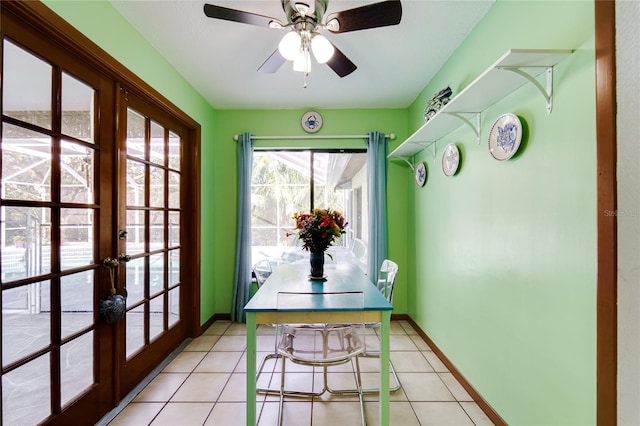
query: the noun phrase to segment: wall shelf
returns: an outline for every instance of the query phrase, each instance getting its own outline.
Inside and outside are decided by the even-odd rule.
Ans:
[[[552,94],[553,66],[571,54],[572,50],[565,49],[559,50],[537,49],[510,49],[502,57],[454,97],[429,120],[388,155],[389,158],[400,158],[408,162],[407,158],[426,148],[433,147],[433,156],[435,157],[437,141],[462,125],[466,124],[473,129],[479,144],[480,140],[480,113],[498,101],[528,82],[532,83],[541,93],[545,101],[547,113],[551,112],[553,98]],[[536,77],[545,72],[546,84],[540,83]]]

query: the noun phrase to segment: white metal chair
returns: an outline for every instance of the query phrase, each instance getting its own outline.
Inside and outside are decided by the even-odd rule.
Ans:
[[[398,270],[398,265],[391,260],[385,259],[382,264],[375,284],[380,293],[386,298],[389,303],[392,303],[393,293],[395,280]],[[335,394],[352,394],[357,392],[361,392],[366,394],[379,392],[379,388],[368,388],[360,390],[354,389],[337,389],[327,388],[328,391]],[[398,391],[401,387],[397,374],[390,360],[390,371],[395,381],[395,385],[390,387],[390,392]],[[367,350],[365,342],[365,348],[360,357],[371,357],[380,358],[380,351]],[[372,329],[377,331],[381,324],[377,322],[375,323],[365,323],[365,329]],[[375,334],[379,336],[379,331]]]
[[[279,412],[278,423],[282,424],[284,397],[288,396],[297,397],[308,397],[319,396],[330,390],[327,383],[328,367],[344,364],[350,362],[355,366],[356,389],[351,392],[359,394],[362,424],[366,425],[360,368],[358,355],[364,353],[364,323],[354,323],[352,324],[277,324],[277,331],[278,338],[277,353],[282,357]],[[286,363],[287,359],[296,364],[323,368],[323,388],[317,392],[308,392],[285,390]],[[278,294],[278,306],[291,306],[294,299],[307,298],[307,302],[311,302],[315,298],[321,298],[325,301],[331,297],[333,304],[343,304],[351,310],[363,312],[364,300],[362,292],[308,293],[293,293],[283,292]]]
[[[258,289],[263,285],[266,280],[272,274],[272,267],[269,261],[265,259],[257,262],[253,265],[252,270],[254,277],[255,277]],[[256,383],[259,383],[260,377],[263,373],[264,367],[270,359],[277,359],[281,356],[276,352],[277,344],[277,338],[276,336],[274,346],[274,352],[266,355],[262,360],[257,370],[256,377]],[[263,394],[279,394],[279,388],[268,388],[258,387],[256,392]],[[274,327],[276,326],[272,325],[270,326]]]
[[[383,296],[392,304],[395,279],[399,268],[397,264],[389,259],[385,259],[382,264],[376,282],[376,286]],[[390,371],[394,378],[396,385],[390,388],[391,393],[399,390],[401,386],[397,375],[391,361],[390,362]],[[371,351],[366,349],[366,346],[364,352],[359,356],[368,357],[379,357],[380,355],[379,351]],[[364,326],[369,329],[379,329],[381,323],[368,323]],[[379,393],[379,388],[369,388],[363,390],[364,393]]]
[[[272,271],[271,263],[265,259],[257,262],[253,265],[252,270],[253,274],[255,277],[258,289],[259,289],[270,275],[271,275]]]

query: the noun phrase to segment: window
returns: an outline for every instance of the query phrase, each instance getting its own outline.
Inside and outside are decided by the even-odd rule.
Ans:
[[[354,262],[366,269],[366,256],[361,256],[366,243],[367,218],[366,201],[367,188],[366,152],[361,150],[339,151],[305,150],[291,151],[255,151],[253,158],[252,191],[252,263],[266,259],[273,264],[307,262],[309,254],[301,249],[300,240],[292,234],[294,224],[292,217],[294,212],[311,210],[315,208],[330,208],[342,212],[348,224],[346,234],[327,252],[333,256],[333,261],[329,258],[326,262]],[[354,258],[354,247],[358,253]]]

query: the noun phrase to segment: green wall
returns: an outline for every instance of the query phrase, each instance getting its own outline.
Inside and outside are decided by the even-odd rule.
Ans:
[[[430,96],[449,83],[456,94],[510,48],[570,48],[576,51],[554,68],[554,111],[548,116],[542,95],[530,83],[483,112],[480,143],[466,125],[439,141],[435,157],[426,149],[415,158],[426,162],[429,172],[426,186],[418,189],[409,177],[405,183],[413,191],[410,235],[416,238],[408,243],[415,255],[411,262],[409,314],[508,424],[557,425],[595,425],[596,345],[596,178],[594,16],[593,2],[582,1],[560,2],[498,1],[410,107],[410,129],[415,129],[422,124],[422,112]],[[494,119],[506,112],[513,112],[525,121],[528,134],[516,157],[506,162],[496,162],[487,151],[487,136]],[[447,179],[440,169],[442,151],[449,142],[458,144],[463,162],[457,175]]]

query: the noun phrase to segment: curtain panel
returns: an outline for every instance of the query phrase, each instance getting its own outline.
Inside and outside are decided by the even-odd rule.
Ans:
[[[251,287],[252,283],[251,274],[251,181],[253,154],[253,140],[250,133],[246,132],[239,136],[237,144],[238,178],[238,190],[236,250],[236,256],[234,280],[235,285],[231,315],[231,321],[245,323],[244,307],[251,297]]]
[[[368,134],[367,166],[369,215],[369,227],[368,262],[367,268],[369,278],[375,282],[378,277],[378,272],[384,259],[387,257],[387,214],[386,203],[387,159],[387,139],[385,134],[376,131]]]

